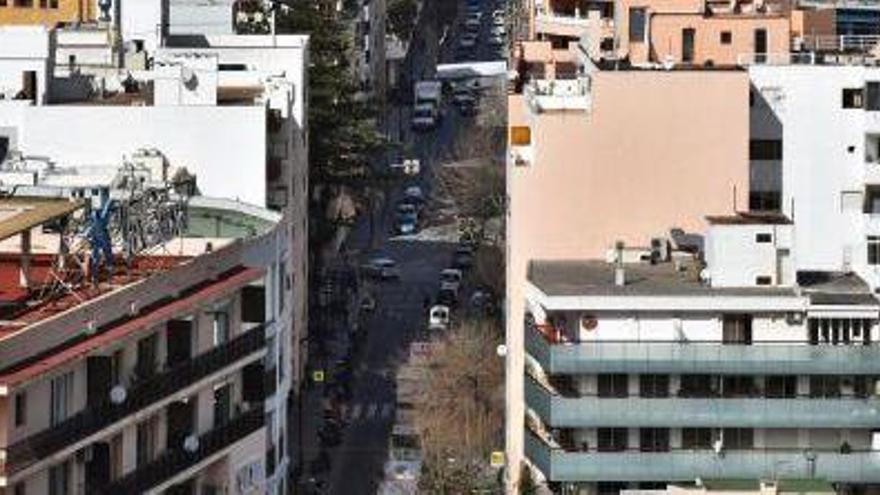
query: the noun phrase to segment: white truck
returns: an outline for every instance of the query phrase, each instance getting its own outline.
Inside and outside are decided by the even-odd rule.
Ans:
[[[419,81],[415,83],[414,92],[414,105],[411,123],[413,127],[418,130],[429,130],[436,126],[440,117],[440,111],[442,100],[442,82],[430,80],[428,81]]]

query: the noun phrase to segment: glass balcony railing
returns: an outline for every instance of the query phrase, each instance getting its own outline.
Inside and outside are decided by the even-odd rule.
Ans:
[[[880,400],[873,398],[685,398],[680,397],[658,398],[605,398],[593,396],[570,398],[555,394],[530,377],[525,377],[525,403],[540,416],[545,424],[555,427],[729,427],[756,428],[880,428]]]
[[[532,326],[525,329],[525,344],[527,352],[538,361],[546,372],[552,374],[621,373],[720,374],[768,375],[777,374],[819,375],[828,374],[880,374],[880,344],[862,345],[810,345],[806,343],[778,342],[755,343],[751,345],[726,345],[716,342],[605,341],[552,343],[539,331]]]
[[[584,481],[692,481],[697,478],[712,479],[821,479],[831,482],[866,483],[880,482],[880,451],[862,451],[845,454],[833,451],[795,450],[763,450],[723,451],[717,454],[712,450],[674,450],[667,452],[644,452],[632,451],[601,453],[597,452],[576,452],[553,448],[527,429],[525,435],[525,455],[533,463],[552,481],[572,482]]]

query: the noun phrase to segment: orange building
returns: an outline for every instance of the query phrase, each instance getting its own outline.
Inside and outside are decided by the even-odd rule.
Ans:
[[[31,25],[42,24],[50,27],[59,23],[76,22],[87,22],[97,20],[97,9],[96,0],[0,0],[0,25]]]

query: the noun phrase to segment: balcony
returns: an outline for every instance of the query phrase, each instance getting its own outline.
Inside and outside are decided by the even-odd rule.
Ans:
[[[591,103],[589,78],[581,78],[573,79],[534,80],[525,86],[526,99],[532,109],[537,112],[556,111],[589,111]]]
[[[540,416],[544,423],[552,427],[730,427],[757,428],[880,428],[880,399],[843,398],[828,399],[814,398],[643,398],[638,396],[627,398],[603,398],[592,396],[569,398],[554,393],[530,377],[525,377],[525,403]]]
[[[127,389],[125,401],[120,404],[113,404],[109,400],[103,404],[83,411],[52,427],[30,436],[10,446],[7,451],[7,473],[15,473],[65,448],[75,444],[127,417],[193,384],[265,347],[265,325],[270,323],[264,323],[239,335],[225,344],[214,348],[192,359],[150,378],[139,381]]]
[[[264,407],[261,405],[231,420],[225,425],[200,436],[196,447],[191,452],[182,448],[168,449],[153,461],[104,487],[98,491],[99,495],[108,494],[141,493],[168,480],[212,456],[265,426]]]
[[[720,455],[711,450],[676,450],[653,453],[627,451],[610,453],[586,452],[573,452],[552,447],[528,430],[525,433],[525,456],[552,481],[572,482],[579,481],[692,481],[697,478],[714,479],[822,479],[832,482],[871,483],[880,482],[880,451],[866,451],[844,454],[834,451],[788,450],[725,451]]]
[[[856,346],[809,345],[805,343],[777,342],[757,343],[753,345],[724,345],[719,342],[682,342],[606,341],[555,343],[550,341],[534,327],[526,327],[525,345],[527,352],[540,363],[545,372],[552,374],[620,373],[721,374],[761,375],[784,374],[816,375],[821,374],[880,374],[880,344]]]

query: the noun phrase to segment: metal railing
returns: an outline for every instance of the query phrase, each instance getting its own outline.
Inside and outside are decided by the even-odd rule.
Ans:
[[[871,51],[880,44],[880,35],[806,35],[808,36],[799,37],[792,39],[792,51],[849,52],[863,53]]]
[[[880,374],[880,343],[840,345],[819,344],[811,346],[809,342],[754,342],[750,345],[733,345],[720,342],[672,341],[612,341],[552,342],[534,326],[527,325],[525,329],[525,349],[549,374],[613,373],[639,373],[764,375],[783,374],[818,375],[826,374],[839,375]]]
[[[89,407],[56,425],[34,434],[7,447],[7,473],[15,473],[64,448],[86,438],[167,396],[171,395],[266,346],[265,327],[268,323],[264,323],[237,336],[228,342],[167,370],[136,382],[127,390],[124,402],[115,405],[108,399],[100,405]]]
[[[673,396],[663,397],[641,397],[637,395],[625,398],[589,396],[564,397],[554,392],[527,376],[525,380],[525,400],[527,405],[540,416],[544,423],[553,427],[573,427],[582,428],[605,427],[705,427],[782,428],[862,428],[871,429],[880,427],[880,401],[875,397],[853,397],[822,398],[802,397],[778,398],[724,397],[717,398]]]
[[[140,493],[169,479],[256,431],[265,425],[265,415],[264,408],[261,404],[251,410],[246,412],[219,428],[210,431],[198,437],[197,445],[189,451],[181,446],[167,449],[154,460],[102,488],[97,490],[98,495],[109,494],[131,494]]]

